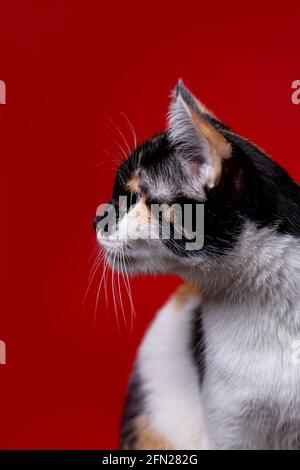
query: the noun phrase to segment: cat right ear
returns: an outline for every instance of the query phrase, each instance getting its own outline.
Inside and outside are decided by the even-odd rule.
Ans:
[[[209,121],[206,116],[203,105],[193,96],[180,79],[173,94],[168,117],[168,129],[171,141],[175,146],[185,160],[186,164],[190,163],[194,178],[198,176],[202,184],[210,188],[216,187],[221,177],[223,160],[230,158],[232,153],[231,145],[225,138]]]

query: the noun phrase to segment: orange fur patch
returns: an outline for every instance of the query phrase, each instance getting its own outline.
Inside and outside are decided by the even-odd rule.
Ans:
[[[209,185],[216,186],[220,179],[222,171],[222,164],[223,160],[228,159],[232,156],[232,147],[230,143],[225,139],[223,135],[219,132],[211,125],[200,116],[194,110],[189,108],[189,112],[194,124],[198,130],[205,138],[209,147],[211,156],[212,156],[214,169],[215,170],[214,179],[210,181],[206,181]]]
[[[202,113],[207,114],[214,118],[216,118],[215,114],[211,111],[201,102],[200,101],[200,100],[194,97],[194,99],[196,102],[198,106]]]
[[[135,447],[135,450],[172,450],[171,444],[164,438],[152,429],[146,417],[139,417],[136,421],[136,435],[137,439]]]
[[[127,183],[127,187],[131,193],[137,193],[139,191],[140,179],[136,174],[135,176],[131,177]]]
[[[203,290],[198,286],[190,284],[183,284],[178,288],[173,297],[178,307],[182,306],[188,301],[191,296],[195,296],[199,297],[199,301],[201,299],[203,292]]]

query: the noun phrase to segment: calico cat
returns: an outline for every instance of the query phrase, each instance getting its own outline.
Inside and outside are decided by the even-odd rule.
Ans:
[[[159,230],[162,221],[148,217],[151,204],[204,205],[204,240],[202,249],[187,251],[183,239],[177,239],[172,231],[169,239],[154,239],[115,237],[101,225],[106,213],[98,214],[95,221],[98,241],[106,252],[108,262],[112,263],[115,253],[121,250],[125,257],[127,271],[131,273],[163,273],[176,274],[186,281],[158,313],[141,345],[130,385],[122,428],[121,448],[127,449],[300,449],[300,366],[293,362],[293,347],[300,337],[300,188],[286,172],[255,145],[232,131],[211,113],[180,81],[172,96],[167,129],[136,148],[118,170],[111,203],[119,215],[113,231],[121,236],[126,224]],[[129,196],[128,209],[121,215],[119,209],[119,195]],[[116,261],[113,268],[123,270],[123,266]]]

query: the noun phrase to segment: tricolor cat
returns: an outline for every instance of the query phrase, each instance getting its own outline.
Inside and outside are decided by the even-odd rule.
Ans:
[[[127,212],[120,214],[113,230],[105,230],[101,224],[105,215],[98,215],[95,222],[98,240],[114,269],[123,270],[124,264],[114,261],[119,251],[129,273],[166,273],[179,275],[186,281],[158,313],[141,345],[133,372],[123,421],[121,447],[125,449],[300,449],[300,366],[292,361],[294,343],[300,339],[300,189],[294,180],[259,148],[227,127],[201,104],[180,81],[173,94],[169,112],[167,130],[140,145],[119,168],[111,201],[118,211],[119,195],[129,196],[130,203]],[[172,231],[169,239],[130,238],[122,236],[125,225],[149,228],[159,233],[162,221],[148,217],[153,203],[182,206],[204,204],[204,244],[200,250],[187,250],[183,239],[177,239]]]

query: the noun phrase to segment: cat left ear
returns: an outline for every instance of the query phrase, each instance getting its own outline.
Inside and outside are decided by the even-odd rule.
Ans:
[[[184,85],[182,81],[179,81],[172,98],[168,119],[168,127],[171,140],[186,161],[191,163],[194,176],[196,171],[205,187],[213,188],[217,185],[221,177],[223,160],[230,158],[232,154],[232,149],[231,145],[225,138],[209,121],[207,117],[207,112],[204,107],[189,91]]]

